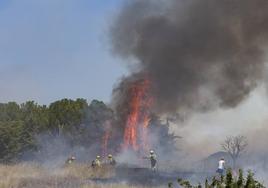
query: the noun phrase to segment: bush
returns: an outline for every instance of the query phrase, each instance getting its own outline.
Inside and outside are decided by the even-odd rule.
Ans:
[[[243,172],[240,168],[239,171],[239,175],[237,179],[237,180],[233,177],[231,169],[228,169],[226,175],[219,178],[213,177],[210,183],[208,179],[206,179],[204,184],[205,186],[205,188],[215,188],[213,187],[222,188],[265,188],[265,186],[254,178],[254,174],[250,171],[248,171],[246,179],[245,179],[243,175]],[[198,186],[190,185],[192,184],[188,181],[180,179],[177,180],[180,186],[186,188],[200,188],[202,187],[201,184],[196,185]]]

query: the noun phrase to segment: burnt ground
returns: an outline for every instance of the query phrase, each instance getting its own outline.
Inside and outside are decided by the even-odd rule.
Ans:
[[[178,178],[187,180],[191,180],[193,182],[197,183],[205,180],[206,178],[211,179],[211,177],[216,174],[211,173],[201,172],[190,172],[174,171],[170,172],[160,171],[154,172],[150,169],[146,168],[139,168],[121,167],[117,167],[115,170],[115,174],[113,177],[107,178],[92,178],[88,180],[97,183],[118,183],[123,182],[127,183],[131,185],[140,185],[153,186],[166,185],[170,182],[176,182]]]
[[[148,168],[144,168],[133,166],[118,166],[115,168],[105,167],[98,169],[93,170],[84,165],[77,165],[66,168],[56,172],[51,171],[55,175],[45,173],[43,174],[36,169],[30,166],[30,171],[25,167],[22,168],[23,171],[14,176],[14,177],[10,185],[5,187],[24,188],[48,188],[52,187],[63,188],[88,187],[103,187],[113,185],[124,185],[132,187],[158,187],[160,186],[167,187],[168,183],[172,182],[175,184],[178,178],[186,180],[189,180],[195,184],[198,184],[198,182],[203,182],[208,177],[212,177],[215,173],[210,174],[202,172],[197,173],[197,172],[167,171],[162,171],[160,170],[156,172],[150,171],[152,170]],[[26,173],[26,175],[21,177],[21,173]],[[29,174],[33,174],[32,176],[28,176]],[[20,177],[18,181],[16,177]],[[19,166],[14,168],[19,169]]]

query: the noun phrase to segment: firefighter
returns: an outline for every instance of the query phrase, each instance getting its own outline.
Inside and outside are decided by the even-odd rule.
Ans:
[[[75,156],[71,156],[66,160],[65,165],[69,165],[73,163],[76,159]]]
[[[155,152],[152,150],[151,149],[149,157],[151,164],[151,169],[154,171],[156,171],[157,167],[157,161]]]
[[[97,158],[91,162],[93,163],[90,165],[94,168],[97,167],[101,167],[101,158],[99,155],[95,157]]]
[[[95,168],[96,166],[95,160],[92,160],[91,165],[92,168]]]
[[[111,154],[109,154],[108,157],[108,164],[112,166],[115,166],[116,165],[116,161],[115,160]]]

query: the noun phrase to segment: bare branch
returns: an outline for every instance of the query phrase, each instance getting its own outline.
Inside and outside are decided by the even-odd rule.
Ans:
[[[237,135],[239,136],[235,136],[227,137],[226,139],[221,145],[224,151],[226,151],[231,157],[233,159],[234,165],[235,167],[235,163],[239,156],[245,151],[248,144],[247,141],[246,137],[241,135]]]

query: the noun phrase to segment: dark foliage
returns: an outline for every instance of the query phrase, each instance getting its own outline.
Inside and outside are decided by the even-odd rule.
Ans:
[[[93,100],[89,105],[85,99],[78,99],[74,100],[68,99],[63,99],[54,102],[47,106],[38,104],[33,101],[29,101],[19,105],[15,102],[4,103],[0,103],[0,162],[15,162],[23,159],[24,156],[31,156],[36,152],[47,151],[42,147],[62,137],[71,147],[79,146],[90,150],[100,154],[103,149],[102,143],[104,136],[108,131],[109,135],[109,142],[107,146],[109,148],[108,152],[112,151],[115,152],[120,150],[120,144],[122,136],[122,131],[123,127],[118,127],[117,124],[118,117],[116,117],[114,111],[101,101]],[[168,126],[162,125],[157,118],[152,118],[154,119],[151,126],[154,126],[158,136],[161,132],[161,137],[165,138],[165,141],[161,140],[161,143],[157,143],[156,145],[164,145],[168,148],[174,145],[175,136],[168,133]],[[42,146],[39,139],[43,139],[42,140]]]
[[[254,174],[250,171],[249,170],[247,176],[244,180],[243,173],[243,172],[240,168],[238,178],[233,176],[232,171],[231,169],[228,169],[226,174],[225,176],[217,177],[213,177],[210,183],[207,179],[206,179],[204,184],[205,188],[215,188],[213,187],[222,188],[264,188],[265,186],[254,178]],[[189,181],[187,181],[181,179],[176,180],[178,181],[179,185],[185,188],[197,188],[202,186],[199,184],[196,186],[192,185]]]

